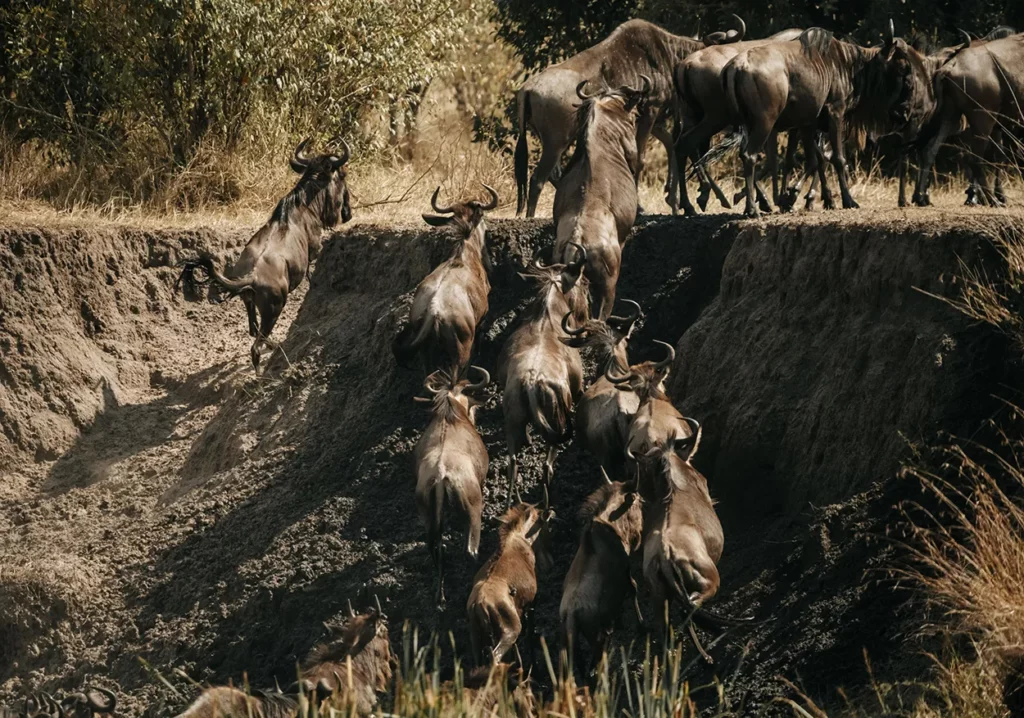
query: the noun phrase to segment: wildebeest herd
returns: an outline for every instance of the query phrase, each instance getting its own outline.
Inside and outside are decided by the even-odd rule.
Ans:
[[[674,211],[697,212],[686,191],[687,165],[700,182],[698,204],[704,209],[713,192],[726,207],[730,201],[709,175],[709,159],[738,146],[743,165],[745,213],[792,208],[804,182],[819,186],[825,208],[834,206],[825,171],[827,159],[837,174],[842,207],[853,208],[845,152],[850,139],[900,137],[899,205],[906,205],[906,156],[917,152],[920,168],[912,201],[927,206],[931,171],[940,145],[960,133],[970,157],[968,202],[995,205],[1005,202],[999,173],[990,187],[987,165],[1005,154],[1024,116],[1017,100],[1024,92],[1024,37],[1005,27],[929,54],[888,32],[879,47],[860,47],[819,28],[786,31],[761,40],[745,40],[746,25],[737,17],[739,29],[709,34],[701,40],[675,36],[645,21],[628,21],[595,47],[529,78],[519,93],[520,136],[514,152],[519,213],[534,214],[544,183],[553,181],[555,241],[550,264],[538,259],[519,270],[535,289],[492,369],[500,392],[509,462],[497,551],[481,565],[469,589],[466,615],[475,663],[500,665],[524,634],[531,637],[538,565],[550,559],[550,489],[558,447],[571,438],[600,462],[601,474],[580,513],[584,523],[576,554],[564,579],[559,610],[563,647],[581,672],[594,667],[628,599],[643,624],[633,567],[637,564],[651,596],[655,635],[663,635],[669,602],[682,605],[692,642],[710,660],[692,625],[715,631],[742,621],[710,612],[705,605],[718,591],[723,535],[706,480],[691,464],[700,444],[701,425],[675,408],[663,389],[674,359],[673,345],[661,342],[664,359],[630,364],[626,346],[642,307],[616,297],[623,247],[638,213],[637,181],[651,134],[670,150],[667,200]],[[425,528],[438,604],[445,605],[445,528],[465,526],[467,554],[475,561],[480,546],[488,452],[476,428],[476,416],[492,377],[491,370],[471,364],[477,329],[487,313],[492,268],[485,214],[499,206],[498,192],[486,186],[488,198],[441,206],[438,187],[426,223],[455,228],[455,251],[416,288],[408,321],[392,343],[396,361],[421,369],[430,417],[414,451],[415,503]],[[259,371],[263,348],[280,349],[269,337],[286,303],[320,252],[322,231],[351,218],[346,177],[349,146],[311,157],[304,140],[290,161],[301,177],[228,271],[220,271],[210,256],[184,262],[179,280],[192,292],[211,284],[215,301],[240,296],[247,310],[252,365]],[[392,663],[386,619],[379,603],[329,629],[331,638],[311,651],[291,689],[247,692],[233,687],[210,688],[183,714],[193,718],[227,715],[291,716],[306,702],[340,696],[359,712],[369,712],[391,679]],[[25,718],[97,717],[114,711],[114,694],[92,688],[59,700],[41,693],[3,714]],[[518,454],[535,438],[548,448],[536,503],[521,501]],[[537,133],[544,149],[532,177],[528,177],[527,129]],[[789,182],[802,145],[805,165],[800,182]],[[790,135],[780,178],[778,134]],[[596,360],[596,375],[585,377],[584,348]],[[760,155],[767,156],[767,174],[757,175]],[[766,175],[772,180],[770,196],[759,184]],[[563,170],[562,154],[572,145],[574,152]],[[731,131],[714,149],[713,137]]]

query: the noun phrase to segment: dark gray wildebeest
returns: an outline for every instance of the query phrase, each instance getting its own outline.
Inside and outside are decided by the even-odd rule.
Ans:
[[[972,201],[997,206],[1006,200],[988,184],[986,165],[1005,154],[1000,141],[1001,137],[1019,135],[1024,112],[1020,103],[1024,92],[1024,33],[989,41],[973,41],[969,36],[935,72],[933,82],[938,108],[922,153],[922,159],[914,199],[915,204],[923,206],[930,204],[929,189],[930,175],[939,147],[966,122],[963,140],[967,151],[972,183],[977,194]]]
[[[498,663],[511,648],[515,647],[520,667],[524,666],[519,650],[516,644],[525,624],[529,641],[533,640],[533,604],[537,591],[536,566],[539,552],[544,548],[548,523],[554,518],[554,511],[540,509],[535,505],[520,503],[507,510],[500,520],[498,549],[477,572],[467,604],[468,620],[474,661],[479,662],[487,650],[493,663]],[[550,561],[550,557],[541,557],[541,561]]]
[[[573,263],[545,266],[538,260],[520,276],[537,283],[537,295],[523,312],[520,325],[507,340],[498,359],[497,379],[503,390],[502,402],[509,456],[508,479],[508,506],[518,492],[518,454],[530,441],[530,427],[549,445],[543,475],[545,509],[548,505],[548,495],[558,445],[571,436],[571,416],[575,403],[583,392],[583,364],[578,350],[563,344],[561,340],[567,336],[562,329],[561,319],[569,312],[580,325],[589,319],[589,295],[583,269],[586,262],[586,251],[579,246],[580,255]]]
[[[564,581],[559,611],[564,648],[573,659],[575,669],[587,675],[598,665],[613,627],[620,621],[623,602],[632,596],[638,621],[643,622],[637,597],[637,587],[630,568],[630,556],[640,548],[643,531],[643,505],[634,483],[607,482],[587,499],[579,513],[584,525],[577,551]],[[582,647],[584,639],[592,651],[589,666],[584,661]]]
[[[291,168],[302,176],[293,190],[279,202],[270,219],[250,240],[230,269],[220,272],[210,256],[184,262],[179,280],[195,291],[196,285],[212,283],[224,296],[219,301],[240,296],[247,310],[250,335],[254,337],[250,352],[253,367],[259,371],[261,346],[278,347],[269,337],[286,303],[289,293],[295,290],[307,275],[322,246],[321,233],[341,222],[349,221],[352,215],[346,183],[346,164],[350,156],[348,145],[342,141],[343,154],[325,154],[311,157],[304,154],[311,140],[307,139],[298,145],[290,162]],[[195,272],[202,269],[204,280],[196,279]]]
[[[452,214],[450,217],[423,215],[424,220],[433,226],[454,226],[459,238],[451,257],[440,265],[421,281],[415,293],[408,323],[398,334],[393,344],[393,351],[399,363],[404,363],[418,353],[423,359],[427,370],[439,368],[450,370],[454,376],[468,367],[477,328],[488,309],[490,259],[486,244],[486,223],[483,213],[498,207],[498,195],[493,188],[483,185],[491,197],[488,203],[472,200],[455,204],[449,207],[440,207],[437,203],[440,187],[432,194],[432,208],[440,214]]]
[[[688,630],[697,650],[707,661],[711,662],[694,629],[694,623],[710,632],[746,623],[751,619],[735,619],[712,612],[704,606],[718,591],[720,579],[717,567],[724,548],[724,534],[710,496],[706,479],[691,463],[700,441],[700,426],[694,419],[687,419],[691,429],[686,439],[671,437],[661,445],[651,448],[643,459],[652,463],[650,496],[645,496],[643,559],[643,574],[652,596],[659,635],[663,635],[671,603],[677,600],[688,619]]]
[[[575,88],[586,81],[613,87],[639,87],[641,73],[653,79],[651,93],[636,124],[637,174],[642,169],[644,153],[649,136],[653,134],[666,147],[671,165],[673,159],[671,135],[666,124],[675,107],[671,70],[688,54],[711,44],[740,41],[745,30],[713,33],[702,40],[674,35],[651,23],[641,20],[630,20],[619,26],[603,41],[529,78],[518,92],[519,136],[515,151],[515,172],[518,190],[517,215],[525,209],[528,217],[533,217],[542,190],[576,135],[574,107],[577,101]],[[528,128],[536,133],[542,144],[542,153],[527,186],[529,171]]]
[[[325,624],[332,637],[314,647],[300,667],[300,679],[285,692],[273,690],[247,692],[230,686],[208,687],[179,718],[293,718],[307,713],[301,711],[304,702],[316,702],[320,704],[321,715],[327,715],[329,706],[344,713],[370,714],[377,704],[377,694],[386,690],[392,675],[391,656],[387,622],[379,606],[357,616],[349,606],[350,617],[343,625]]]
[[[635,392],[620,390],[606,378],[605,373],[613,368],[626,372],[630,366],[627,353],[628,338],[641,313],[640,306],[634,302],[625,300],[634,310],[625,317],[609,316],[606,321],[590,320],[577,329],[570,326],[571,315],[567,313],[562,319],[562,329],[568,336],[562,342],[579,349],[588,347],[594,350],[598,371],[596,379],[592,381],[576,404],[574,433],[578,445],[597,459],[606,475],[625,477],[625,449],[632,418],[639,406],[639,398]]]
[[[685,181],[687,160],[697,161],[708,152],[712,138],[731,124],[732,119],[727,109],[722,80],[722,72],[727,63],[738,54],[750,48],[772,43],[796,40],[803,31],[799,29],[789,29],[760,40],[751,40],[709,47],[692,53],[676,66],[673,75],[678,102],[679,120],[679,134],[675,143],[675,150],[679,197],[679,203],[686,215],[695,215],[696,211],[689,198]],[[697,201],[702,210],[706,208],[712,190],[718,188],[710,182],[702,180]],[[769,138],[767,148],[769,164],[774,167],[777,155],[775,138]],[[719,189],[716,193],[723,207],[730,208],[731,204]],[[777,170],[773,168],[772,173],[774,186]],[[777,201],[778,191],[775,187],[773,193]]]
[[[610,315],[613,307],[621,264],[622,247],[635,221],[637,210],[637,194],[635,180],[637,157],[635,130],[636,111],[650,90],[651,80],[642,75],[643,89],[624,87],[591,95],[584,94],[585,80],[575,89],[582,103],[577,112],[575,150],[566,172],[559,182],[555,195],[553,218],[556,229],[556,237],[553,255],[556,261],[567,262],[575,244],[586,248],[587,263],[584,271],[589,281],[592,296],[591,315],[603,320]]]
[[[109,690],[89,685],[84,691],[66,695],[58,700],[48,693],[39,693],[26,699],[19,708],[0,707],[0,718],[96,718],[113,714],[116,709],[117,702],[115,694]]]
[[[444,554],[443,537],[446,507],[455,514],[455,520],[467,527],[467,551],[475,560],[479,548],[483,502],[483,489],[488,467],[488,452],[475,426],[475,412],[481,401],[476,395],[490,383],[488,371],[473,366],[480,378],[479,382],[460,381],[439,370],[425,380],[425,387],[433,398],[416,398],[431,403],[431,420],[415,447],[414,458],[416,469],[416,504],[422,521],[427,531],[427,543],[437,571],[437,600],[442,607],[445,603],[444,582]]]
[[[899,129],[901,120],[892,110],[905,108],[908,95],[921,87],[916,74],[924,67],[905,66],[893,61],[896,52],[903,56],[910,47],[901,39],[895,38],[891,26],[884,43],[880,48],[866,48],[837,40],[827,31],[817,27],[804,31],[796,41],[764,45],[744,51],[728,62],[723,72],[726,99],[734,124],[740,128],[746,192],[745,214],[756,217],[760,212],[755,201],[755,175],[757,158],[774,132],[796,131],[801,133],[808,158],[808,170],[818,172],[824,207],[831,209],[834,203],[825,175],[824,158],[817,142],[817,131],[826,121],[832,152],[831,161],[838,176],[843,208],[858,207],[850,192],[844,144],[850,131],[881,136]]]

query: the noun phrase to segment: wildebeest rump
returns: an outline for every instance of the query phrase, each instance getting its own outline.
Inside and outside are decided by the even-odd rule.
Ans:
[[[205,690],[179,718],[294,718],[299,712],[301,695],[345,711],[352,710],[362,715],[369,714],[377,704],[377,693],[386,690],[392,675],[390,646],[386,619],[379,606],[357,616],[350,608],[350,616],[344,625],[325,624],[332,636],[327,641],[314,647],[300,667],[301,687],[297,682],[287,693],[278,690],[245,692],[233,687],[212,687]]]
[[[576,669],[583,671],[585,667],[582,650],[582,639],[588,643],[592,656],[591,666],[595,665],[605,651],[608,634],[620,617],[623,603],[629,596],[633,597],[638,620],[642,620],[636,596],[636,583],[631,574],[629,557],[640,547],[643,530],[643,506],[635,484],[608,482],[588,497],[580,512],[584,525],[577,551],[564,581],[559,611],[565,650],[573,657]]]
[[[560,342],[565,336],[560,319],[568,312],[581,324],[589,318],[589,296],[583,271],[587,253],[580,247],[580,256],[573,263],[545,266],[538,260],[522,274],[523,278],[536,282],[538,286],[534,300],[523,312],[520,325],[507,340],[498,359],[497,379],[503,388],[502,404],[509,455],[508,482],[508,504],[517,493],[517,455],[530,441],[529,426],[548,444],[543,479],[546,506],[557,446],[571,436],[571,416],[573,407],[583,390],[583,366],[579,351]]]
[[[431,403],[431,420],[417,444],[413,454],[416,471],[416,503],[422,521],[427,531],[427,542],[438,576],[438,603],[443,606],[445,602],[444,583],[444,556],[443,535],[445,524],[445,509],[467,528],[467,551],[474,559],[479,549],[483,503],[483,489],[488,467],[488,453],[475,425],[475,414],[480,401],[476,394],[490,383],[489,373],[478,367],[473,367],[481,378],[479,382],[460,381],[443,372],[435,372],[425,381],[425,388],[432,394]]]
[[[451,257],[436,268],[420,282],[415,293],[408,322],[393,342],[393,351],[398,361],[403,363],[416,354],[422,355],[429,370],[440,368],[450,371],[454,376],[465,370],[470,360],[477,327],[488,309],[490,259],[486,244],[486,224],[483,213],[497,207],[498,195],[494,189],[485,185],[491,199],[487,204],[474,200],[458,203],[449,207],[439,207],[437,201],[440,187],[433,193],[432,206],[437,213],[453,215],[446,217],[423,215],[424,220],[433,226],[454,226],[459,234],[459,241]]]
[[[964,138],[974,183],[982,201],[994,205],[1002,201],[988,184],[986,163],[995,159],[1000,147],[998,140],[1000,135],[1018,131],[1024,119],[1021,103],[1024,92],[1024,35],[1018,34],[990,41],[972,42],[969,37],[936,71],[933,83],[938,107],[935,120],[922,154],[922,159],[914,200],[919,205],[931,204],[928,193],[931,169],[939,148],[948,137],[959,130],[962,117],[966,119],[967,127]]]
[[[295,290],[307,275],[310,264],[319,254],[321,247],[321,232],[351,218],[345,166],[351,154],[346,143],[342,155],[328,154],[310,157],[305,154],[309,139],[299,144],[290,163],[293,170],[302,175],[294,189],[278,203],[270,219],[250,240],[230,269],[222,273],[209,256],[185,262],[178,281],[193,286],[211,282],[229,298],[240,296],[247,310],[249,331],[254,338],[250,353],[254,368],[259,369],[261,345],[276,347],[269,337],[285,305],[289,293]],[[205,279],[201,281],[194,276],[197,269],[204,271]]]
[[[830,209],[833,204],[815,134],[823,120],[827,121],[832,154],[831,160],[838,176],[843,208],[858,207],[850,192],[845,155],[845,144],[848,128],[880,135],[894,131],[901,119],[893,116],[893,109],[902,107],[908,94],[920,86],[914,80],[914,73],[924,71],[923,67],[910,66],[910,75],[905,74],[906,68],[892,62],[895,53],[905,54],[909,46],[890,32],[881,48],[865,48],[834,39],[831,33],[817,27],[803,32],[798,40],[755,47],[741,53],[728,62],[722,73],[729,110],[744,139],[742,150],[746,190],[745,213],[752,216],[758,215],[754,184],[756,158],[773,132],[785,130],[801,131],[810,169],[817,169],[822,188],[823,205]]]
[[[650,79],[643,75],[644,88],[640,90],[624,87],[591,95],[584,94],[585,80],[576,89],[582,103],[577,111],[575,152],[556,190],[553,216],[556,232],[554,255],[556,261],[567,262],[575,244],[586,248],[585,274],[589,281],[592,296],[591,315],[601,319],[607,318],[612,311],[621,264],[622,247],[635,221],[637,209],[635,173],[638,162],[635,135],[636,109],[642,105],[651,85]]]
[[[672,34],[645,20],[630,20],[616,28],[605,40],[529,78],[518,92],[519,136],[515,151],[515,172],[518,191],[517,215],[525,209],[528,217],[533,217],[542,189],[576,134],[573,108],[577,101],[575,89],[583,81],[615,87],[625,86],[638,87],[641,83],[640,75],[645,74],[652,79],[652,91],[643,113],[636,125],[636,140],[638,155],[637,171],[642,170],[644,149],[651,133],[664,144],[672,162],[671,137],[666,125],[673,103],[672,68],[689,53],[707,46],[702,41]],[[529,166],[527,131],[531,127],[542,143],[542,154],[527,185]],[[706,39],[710,43],[738,41],[742,39],[742,31],[710,34]]]

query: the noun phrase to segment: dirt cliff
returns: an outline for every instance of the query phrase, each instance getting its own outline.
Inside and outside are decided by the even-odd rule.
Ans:
[[[91,677],[124,693],[126,712],[161,714],[182,702],[148,674],[138,657],[190,692],[171,670],[218,682],[248,674],[254,686],[286,681],[321,629],[365,584],[387,601],[392,621],[451,631],[466,645],[462,608],[474,567],[458,557],[449,576],[449,611],[435,615],[428,558],[412,498],[411,450],[427,417],[413,400],[422,378],[395,366],[389,349],[417,282],[450,252],[450,235],[432,230],[355,226],[328,239],[307,291],[294,296],[278,332],[287,339],[263,378],[251,375],[242,306],[189,302],[172,291],[177,258],[203,248],[231,254],[248,233],[6,230],[0,237],[2,457],[9,467],[0,486],[0,693],[71,686]],[[939,428],[968,433],[994,410],[991,398],[1012,372],[1001,338],[973,326],[929,293],[950,297],[960,262],[998,272],[998,258],[982,235],[936,212],[845,215],[746,222],[711,216],[695,220],[644,218],[627,247],[618,296],[639,300],[647,315],[630,348],[643,359],[653,339],[674,340],[680,349],[670,391],[680,407],[706,427],[698,465],[708,476],[727,534],[721,608],[776,619],[727,641],[718,670],[731,670],[748,639],[751,652],[734,680],[752,691],[751,706],[778,690],[774,675],[799,673],[816,695],[861,682],[861,647],[892,653],[903,646],[890,625],[904,600],[863,573],[883,561],[884,547],[867,539],[884,528],[903,489],[893,478],[910,441],[929,440]],[[479,339],[476,362],[491,369],[529,288],[516,272],[553,241],[545,221],[493,221],[489,235],[495,262],[490,310]],[[541,580],[540,626],[553,640],[561,581],[575,548],[575,510],[600,479],[593,460],[567,445],[558,460],[552,499],[559,513],[557,566]],[[496,508],[504,505],[504,441],[499,400],[494,392],[478,418],[490,455],[483,555],[494,549]],[[540,455],[534,450],[521,466],[528,488],[539,479]]]

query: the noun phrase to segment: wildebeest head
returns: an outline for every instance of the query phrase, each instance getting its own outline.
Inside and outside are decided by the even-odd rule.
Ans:
[[[470,369],[476,372],[481,379],[473,384],[467,379],[457,380],[448,372],[440,370],[434,372],[425,379],[424,387],[433,397],[429,399],[416,397],[418,401],[432,402],[433,412],[443,412],[455,416],[463,416],[475,425],[475,415],[477,407],[485,402],[477,395],[490,384],[490,374],[484,369],[478,366],[471,366]]]
[[[553,298],[553,291],[563,298],[577,321],[587,321],[589,317],[589,283],[583,273],[586,263],[586,250],[580,244],[570,243],[578,249],[578,258],[567,264],[558,264],[544,265],[539,258],[519,274],[522,278],[536,282],[539,286],[533,314],[538,310],[546,309]],[[530,317],[530,311],[523,315]]]
[[[490,201],[486,204],[477,200],[470,200],[456,203],[447,207],[438,206],[438,200],[441,187],[437,187],[431,198],[432,207],[437,215],[422,214],[424,221],[433,226],[440,227],[452,224],[460,226],[467,232],[479,224],[485,211],[493,210],[498,206],[499,198],[497,192],[491,187],[484,183],[484,187],[490,195]],[[452,216],[438,216],[449,214]]]
[[[65,696],[60,702],[63,709],[68,718],[92,718],[97,715],[112,714],[116,707],[116,697],[112,691],[90,685],[83,692],[75,693]]]
[[[612,109],[617,106],[627,113],[638,112],[642,111],[645,103],[651,94],[652,82],[647,75],[639,75],[643,85],[638,89],[625,85],[615,88],[605,88],[598,92],[589,94],[585,91],[590,80],[585,80],[579,83],[576,88],[576,94],[583,103],[580,107],[584,108],[589,103],[598,104],[607,109]]]
[[[631,300],[621,300],[630,306],[631,310],[629,314],[622,316],[611,315],[605,320],[589,320],[576,329],[571,326],[571,313],[566,313],[562,319],[562,330],[567,336],[560,339],[565,345],[577,348],[591,347],[610,353],[621,343],[627,341],[636,322],[641,317],[641,309],[639,304]]]
[[[664,398],[664,382],[670,371],[675,358],[675,350],[672,345],[661,341],[654,341],[665,348],[665,357],[659,361],[648,361],[631,366],[627,372],[620,372],[616,366],[610,364],[605,373],[605,378],[621,390],[634,392],[643,399],[649,396]]]
[[[349,615],[343,623],[324,623],[330,634],[328,640],[314,649],[306,660],[304,674],[315,676],[323,671],[316,668],[325,665],[345,664],[350,658],[355,673],[370,683],[376,692],[385,691],[391,678],[391,657],[387,618],[380,605],[380,601],[375,597],[376,605],[357,615],[349,602]],[[319,693],[344,686],[348,676],[334,674],[327,680],[321,675],[319,681],[304,679],[306,693]]]
[[[344,223],[351,219],[350,195],[346,183],[347,170],[345,166],[350,158],[350,149],[347,143],[341,138],[342,151],[341,155],[333,153],[310,156],[306,154],[311,139],[305,139],[298,145],[290,162],[291,169],[302,176],[295,189],[303,197],[304,203],[318,214],[324,227],[330,228],[338,224],[339,218]]]
[[[890,20],[888,32],[878,54],[872,61],[877,65],[874,72],[877,78],[872,95],[864,99],[874,105],[883,105],[888,108],[888,119],[896,129],[905,129],[909,125],[916,125],[911,129],[916,129],[931,116],[935,101],[926,56],[904,40],[895,36],[894,27]]]
[[[521,503],[512,506],[498,519],[500,523],[499,534],[499,543],[502,547],[512,536],[517,536],[523,539],[533,547],[538,563],[544,566],[549,566],[554,562],[551,555],[550,538],[551,534],[549,526],[556,516],[554,510],[550,509],[544,510],[533,504]]]

